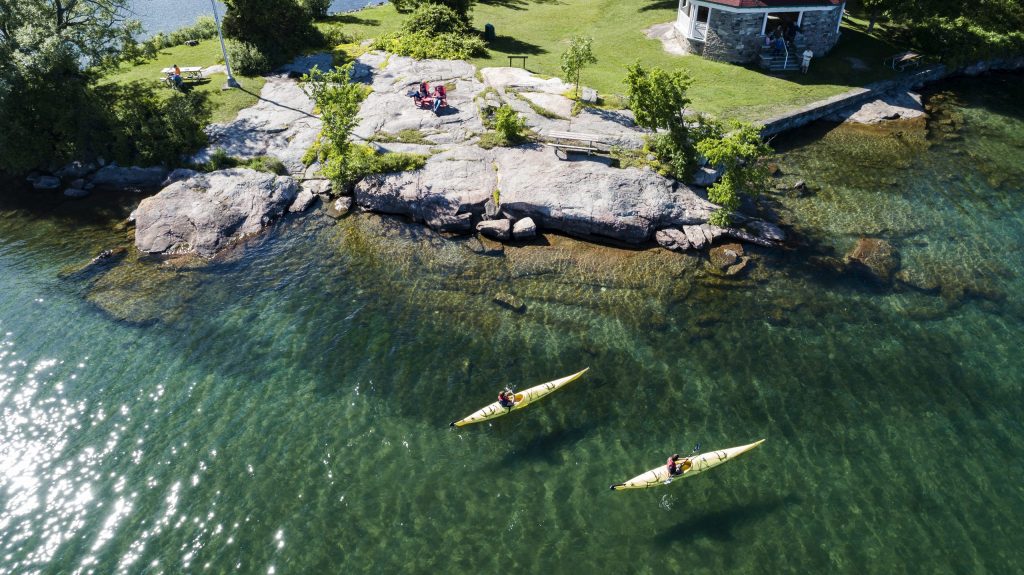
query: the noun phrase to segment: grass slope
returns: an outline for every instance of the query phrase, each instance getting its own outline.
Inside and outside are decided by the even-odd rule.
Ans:
[[[594,36],[594,49],[599,63],[584,70],[583,82],[603,93],[620,94],[624,92],[623,80],[626,66],[638,60],[645,65],[687,71],[694,79],[690,94],[695,109],[725,118],[759,120],[891,76],[892,72],[881,67],[881,59],[898,50],[885,40],[886,28],[877,26],[872,36],[867,34],[863,20],[847,19],[839,45],[825,58],[815,59],[810,74],[769,75],[756,68],[709,61],[697,56],[674,56],[665,52],[659,41],[646,38],[643,31],[649,26],[674,20],[678,3],[674,0],[480,0],[473,10],[474,25],[480,30],[488,22],[495,26],[498,38],[489,45],[490,56],[473,60],[478,67],[508,66],[508,55],[528,55],[527,66],[532,72],[560,77],[560,58],[573,34]],[[406,16],[397,13],[390,4],[335,17],[330,20],[358,38],[371,38],[399,28]],[[858,58],[869,66],[867,70],[855,70],[846,57]]]
[[[162,75],[160,70],[176,64],[182,67],[198,66],[205,67],[224,63],[218,39],[209,39],[193,47],[179,46],[162,50],[155,59],[138,64],[122,64],[119,69],[103,79],[105,83],[124,83],[136,81],[158,82]],[[213,109],[212,121],[220,123],[228,122],[234,119],[239,111],[255,104],[265,81],[262,77],[249,77],[235,76],[241,86],[241,90],[221,90],[226,80],[226,74],[214,74],[206,81],[192,84],[192,89],[208,93]],[[171,95],[174,91],[166,89],[167,96]]]

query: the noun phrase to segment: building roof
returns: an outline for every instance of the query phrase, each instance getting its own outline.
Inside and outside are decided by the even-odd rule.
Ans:
[[[811,6],[837,6],[843,3],[843,0],[701,0],[709,3],[723,5],[738,8],[781,8]]]

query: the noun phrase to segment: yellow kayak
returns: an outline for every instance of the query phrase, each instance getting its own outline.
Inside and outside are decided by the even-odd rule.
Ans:
[[[451,423],[450,426],[459,427],[470,424],[494,419],[523,408],[557,390],[582,376],[590,368],[586,368],[581,371],[569,376],[558,379],[515,393],[514,404],[510,407],[504,407],[497,401],[484,407],[468,416],[460,420]]]
[[[611,490],[641,489],[653,487],[669,483],[673,480],[687,477],[699,474],[728,461],[762,444],[765,440],[763,439],[750,444],[702,454],[677,460],[683,471],[680,475],[670,476],[667,466],[663,465],[650,470],[623,483],[612,485]]]

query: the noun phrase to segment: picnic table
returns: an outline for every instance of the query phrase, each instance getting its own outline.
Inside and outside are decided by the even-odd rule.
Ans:
[[[512,63],[513,59],[521,60],[521,66],[524,70],[526,67],[526,62],[527,56],[523,55],[508,55],[509,63],[509,67],[512,67]]]
[[[546,131],[542,135],[547,138],[556,141],[544,142],[546,146],[554,148],[557,154],[558,150],[569,151],[585,151],[589,155],[606,151],[603,149],[606,136],[601,135],[561,131]]]
[[[883,60],[883,65],[890,67],[894,70],[902,71],[911,66],[917,67],[920,63],[921,55],[911,51],[907,51],[889,57]]]
[[[180,67],[181,75],[183,81],[200,81],[203,77],[203,67]],[[161,80],[171,85],[174,72],[174,67],[169,67],[161,70],[162,75]]]

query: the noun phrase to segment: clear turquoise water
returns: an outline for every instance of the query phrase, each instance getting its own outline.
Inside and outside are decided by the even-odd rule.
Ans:
[[[447,240],[394,220],[358,215],[338,224],[315,215],[292,218],[232,256],[205,267],[128,262],[107,272],[75,272],[90,256],[126,237],[110,225],[123,213],[111,202],[0,211],[0,573],[359,572],[723,573],[1016,573],[1024,570],[1024,380],[1022,290],[1024,84],[1019,76],[945,85],[940,116],[953,118],[959,140],[941,137],[938,122],[894,136],[823,127],[812,135],[778,142],[784,182],[804,178],[815,192],[807,198],[770,197],[801,239],[785,253],[756,253],[754,269],[743,279],[725,283],[706,273],[702,259],[659,251],[628,252],[549,237],[549,245],[499,249],[471,240]],[[904,270],[942,284],[941,293],[883,287],[810,264],[811,256],[841,255],[864,233],[889,238],[901,253]],[[609,492],[606,486],[628,478],[701,441],[707,450],[765,437],[764,446],[702,476],[641,492]],[[499,384],[532,385],[586,367],[591,373],[542,403],[491,424],[452,430],[447,423],[491,401]],[[527,301],[527,313],[516,315],[490,303],[496,291],[510,291]]]

